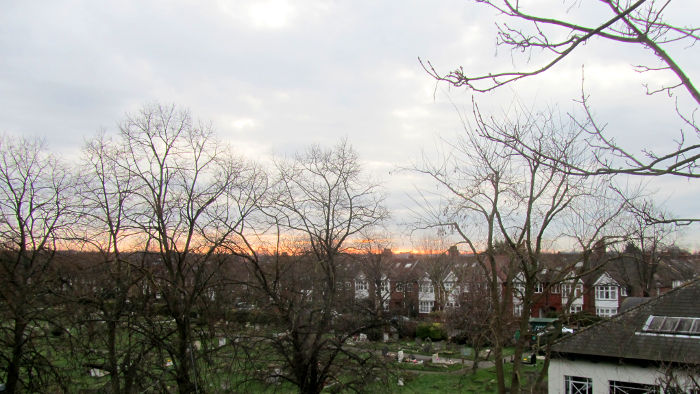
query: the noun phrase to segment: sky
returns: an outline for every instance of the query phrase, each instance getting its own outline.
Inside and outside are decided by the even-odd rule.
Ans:
[[[474,73],[501,71],[543,60],[536,52],[532,57],[496,47],[495,22],[501,20],[493,10],[467,0],[322,1],[318,0],[200,1],[102,1],[58,0],[49,2],[4,0],[0,17],[0,133],[44,138],[50,148],[68,161],[77,161],[84,142],[100,130],[113,131],[126,114],[150,102],[171,103],[189,109],[196,118],[211,122],[219,137],[240,153],[261,161],[299,151],[312,144],[331,146],[346,136],[372,177],[384,186],[396,228],[409,219],[416,188],[424,188],[430,181],[400,168],[409,167],[424,153],[430,154],[442,139],[452,139],[463,129],[460,114],[468,113],[473,97],[487,113],[500,114],[517,99],[537,109],[553,107],[564,113],[576,110],[584,70],[586,93],[590,95],[597,116],[615,138],[633,150],[670,147],[681,129],[674,111],[677,97],[682,110],[692,110],[682,92],[673,97],[645,95],[644,82],[654,86],[673,79],[666,73],[638,74],[631,64],[655,64],[652,56],[640,48],[598,41],[591,42],[544,75],[482,95],[437,83],[422,69],[417,57],[430,61],[442,72],[461,66]],[[657,200],[679,216],[700,217],[700,182],[668,177],[643,180]],[[554,16],[599,22],[607,18],[598,9],[558,2],[559,10],[548,1],[534,0],[531,7]],[[669,46],[668,51],[696,81],[700,80],[700,53],[697,47]],[[700,2],[674,1],[668,8],[668,18],[688,26],[700,12]],[[678,241],[690,249],[700,250],[698,226],[682,229]],[[412,249],[421,241],[404,234],[397,237],[396,249]]]

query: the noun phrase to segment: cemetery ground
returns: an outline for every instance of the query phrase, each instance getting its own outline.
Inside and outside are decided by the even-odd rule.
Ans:
[[[350,345],[362,350],[383,354],[390,375],[388,384],[378,382],[367,387],[367,392],[412,393],[450,393],[454,392],[475,393],[494,392],[496,379],[493,358],[483,351],[478,371],[472,372],[470,348],[460,345],[451,345],[441,341],[433,343],[422,341],[399,340],[384,342],[357,342]],[[286,382],[261,378],[261,371],[270,366],[271,358],[267,356],[264,347],[256,346],[254,358],[247,354],[244,362],[233,362],[243,359],[241,352],[251,351],[237,346],[237,339],[212,338],[210,342],[195,341],[195,352],[207,351],[208,355],[198,361],[201,380],[208,387],[202,387],[203,392],[225,393],[246,392],[295,393],[297,388]],[[65,370],[70,380],[71,392],[99,392],[107,386],[109,377],[104,371],[88,366],[100,364],[100,351],[89,351],[78,357],[71,351],[65,336],[55,336],[47,341],[47,349],[44,354],[54,367]],[[172,375],[172,361],[162,352],[155,350],[150,354],[151,364],[156,366],[150,372],[151,377],[159,377],[158,382],[144,392],[176,391],[176,385]],[[536,366],[523,365],[524,385],[528,382],[527,377],[543,366],[540,360]],[[403,362],[398,362],[397,356],[400,350],[405,356]],[[331,384],[324,392],[337,392]],[[433,362],[436,353],[442,362]],[[512,354],[512,349],[507,349],[506,355]],[[511,364],[506,363],[507,373]]]

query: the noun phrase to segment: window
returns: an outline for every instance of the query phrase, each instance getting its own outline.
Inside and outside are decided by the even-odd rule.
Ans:
[[[559,294],[560,292],[560,285],[558,284],[552,286],[550,292],[553,294]]]
[[[563,283],[561,286],[562,297],[567,298],[573,295],[573,298],[580,298],[583,292],[583,288],[582,284],[576,284],[574,289],[572,289],[573,285],[572,283]],[[572,295],[572,290],[574,291]]]
[[[544,286],[543,284],[538,282],[535,286],[535,293],[542,293],[544,290]]]
[[[617,314],[617,308],[609,308],[597,307],[596,310],[596,315],[600,316],[601,317],[609,317],[613,316]]]
[[[453,286],[453,282],[445,282],[444,285],[445,290],[449,291],[450,290],[451,290]]]
[[[573,314],[574,313],[578,313],[582,311],[582,305],[578,304],[579,305],[571,305],[569,309],[569,312]]]
[[[612,285],[603,285],[601,286],[596,286],[596,300],[617,300],[617,287]]]
[[[358,291],[362,291],[367,290],[367,282],[363,280],[359,280],[355,282],[355,290]]]
[[[397,282],[396,284],[396,288],[395,288],[397,292],[403,292],[404,290],[404,286],[402,282]]]
[[[625,287],[620,287],[620,296],[625,297],[629,296],[628,295],[627,288]]]
[[[523,309],[523,305],[521,304],[518,304],[514,305],[514,316],[518,317],[522,316]]]
[[[565,394],[593,394],[592,385],[592,380],[591,378],[572,376],[564,376],[565,386]]]
[[[383,294],[391,292],[390,291],[390,284],[389,280],[383,280],[381,286],[381,291]]]
[[[434,293],[434,288],[431,282],[422,282],[420,288],[420,292],[425,293]]]
[[[609,394],[659,394],[659,386],[629,382],[611,381],[609,383]]]
[[[433,301],[420,301],[419,308],[419,312],[422,313],[429,313],[432,311],[434,303]]]

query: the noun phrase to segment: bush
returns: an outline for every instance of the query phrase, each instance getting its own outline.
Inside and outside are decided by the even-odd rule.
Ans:
[[[374,342],[379,341],[383,339],[383,332],[382,328],[378,327],[377,327],[366,330],[364,333],[367,335],[367,339]]]
[[[416,337],[423,339],[429,338],[434,341],[439,340],[443,340],[447,338],[447,334],[441,323],[419,323],[416,328]]]

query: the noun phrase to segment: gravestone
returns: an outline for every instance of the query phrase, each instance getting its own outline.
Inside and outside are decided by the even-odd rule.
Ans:
[[[96,368],[91,368],[89,372],[90,376],[93,377],[102,377],[106,375],[107,375],[108,372],[102,369]]]
[[[416,337],[415,339],[415,343],[418,347],[419,346],[422,344],[422,339],[420,337]]]
[[[491,349],[487,348],[479,352],[479,358],[484,359],[484,360],[488,359],[491,353]]]
[[[195,340],[197,341],[194,341],[194,348],[197,350],[201,350],[201,342],[199,340]]]
[[[432,353],[433,350],[432,341],[430,338],[427,338],[423,346],[422,351],[425,353]]]
[[[387,342],[389,339],[389,334],[385,332],[384,334],[383,332],[383,342]]]
[[[367,335],[363,333],[360,333],[359,336],[358,340],[359,342],[363,342],[367,341]]]
[[[433,353],[432,356],[431,360],[433,364],[436,364],[440,362],[439,355],[438,353]]]
[[[218,343],[219,343],[219,347],[221,347],[225,346],[227,341],[226,338],[219,338]]]
[[[397,355],[397,359],[400,364],[402,362],[404,358],[404,354],[403,350],[399,350]]]

